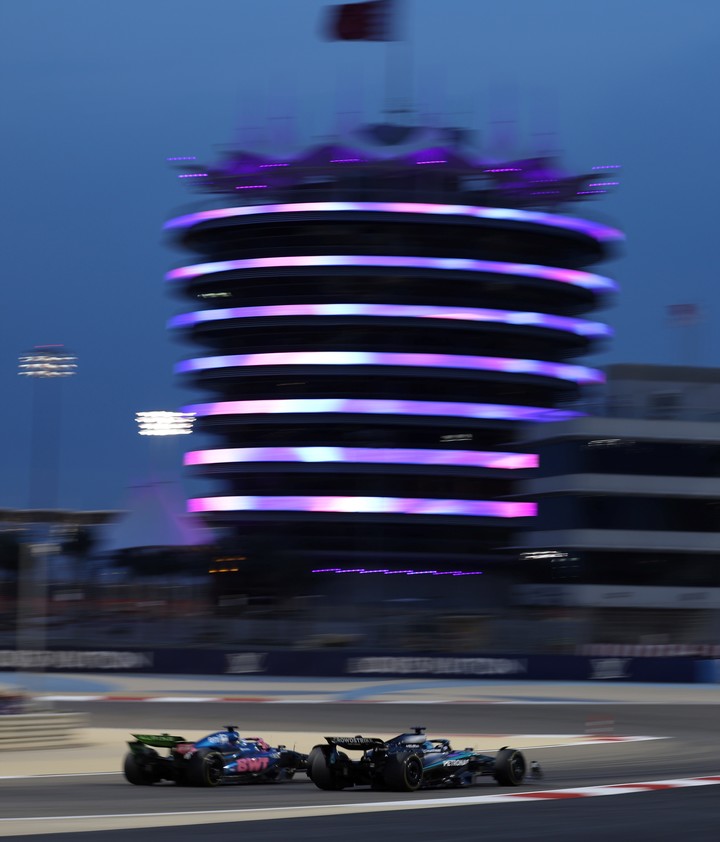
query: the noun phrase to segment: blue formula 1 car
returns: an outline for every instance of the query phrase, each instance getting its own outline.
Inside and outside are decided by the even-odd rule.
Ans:
[[[288,749],[284,746],[272,747],[259,737],[241,737],[235,726],[228,725],[225,730],[214,732],[195,742],[188,741],[183,737],[165,733],[157,735],[133,734],[134,740],[128,742],[130,750],[124,759],[124,775],[128,782],[137,785],[150,785],[164,781],[170,781],[180,785],[204,787],[212,787],[227,783],[245,783],[290,780],[296,772],[307,768],[307,755]],[[168,749],[167,755],[158,754],[157,748]]]
[[[476,783],[479,777],[489,776],[502,786],[517,786],[522,783],[528,770],[525,758],[520,751],[505,747],[496,752],[494,756],[482,753],[472,748],[453,750],[448,739],[427,739],[424,727],[414,727],[412,733],[404,733],[387,741],[371,737],[325,737],[327,744],[315,746],[308,757],[308,775],[318,788],[325,790],[339,790],[357,785],[369,785],[374,789],[411,792],[421,788],[464,787]],[[530,767],[530,775],[535,778],[542,777],[539,765],[534,761]],[[354,761],[341,749],[362,751],[360,758]]]

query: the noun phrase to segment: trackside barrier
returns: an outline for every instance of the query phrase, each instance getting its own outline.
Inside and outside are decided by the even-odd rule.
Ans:
[[[169,649],[127,650],[0,650],[0,670],[16,670],[75,673],[89,672],[100,673],[203,675],[251,675],[317,677],[422,678],[496,679],[500,680],[605,681],[676,683],[697,683],[720,682],[720,661],[693,657],[640,657],[461,653],[455,654],[378,651],[334,648],[329,650],[256,650],[252,651]]]
[[[720,684],[720,659],[710,659],[706,660],[701,660],[697,661],[697,681],[701,683],[711,683]]]
[[[42,749],[78,746],[83,744],[82,731],[86,723],[86,715],[79,713],[37,713],[33,714],[6,715],[0,716],[0,752],[4,749]]]

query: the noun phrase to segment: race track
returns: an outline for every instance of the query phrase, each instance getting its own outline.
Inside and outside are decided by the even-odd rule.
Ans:
[[[595,791],[624,797],[556,797],[559,790],[720,776],[719,706],[711,704],[566,704],[500,705],[464,704],[430,705],[406,704],[258,704],[93,702],[57,705],[58,709],[86,710],[95,728],[202,733],[231,722],[246,734],[296,730],[321,737],[327,734],[392,734],[414,725],[426,725],[431,735],[547,735],[542,747],[525,750],[529,759],[538,759],[546,772],[543,780],[512,790],[497,787],[492,780],[471,789],[424,791],[406,794],[357,790],[322,792],[302,775],[284,784],[230,786],[202,791],[165,785],[146,788],[129,786],[119,772],[86,775],[74,768],[69,775],[42,777],[42,768],[29,777],[13,778],[12,760],[18,753],[0,753],[0,836],[9,839],[30,833],[38,840],[80,838],[85,842],[100,838],[114,842],[157,840],[236,840],[240,832],[262,840],[313,840],[340,837],[349,842],[380,832],[414,840],[444,840],[459,833],[522,840],[544,835],[555,840],[636,839],[677,839],[691,833],[695,842],[716,839],[720,781],[705,781],[703,785],[636,792],[633,788]],[[556,735],[585,733],[590,722],[613,720],[613,735],[665,737],[659,740],[556,746]],[[125,748],[120,740],[107,768],[119,768]],[[514,796],[536,792],[550,793],[541,800],[525,801]],[[491,803],[491,796],[512,794],[501,803]],[[483,747],[486,736],[473,741],[477,749]]]

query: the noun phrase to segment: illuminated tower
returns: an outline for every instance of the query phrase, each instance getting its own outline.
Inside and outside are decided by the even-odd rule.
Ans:
[[[475,569],[497,557],[511,530],[534,516],[535,504],[511,499],[515,479],[536,464],[535,456],[512,449],[517,423],[562,420],[579,414],[566,406],[577,398],[583,385],[602,382],[602,373],[571,361],[590,352],[611,330],[586,316],[606,304],[615,283],[587,268],[604,259],[622,234],[604,225],[553,212],[563,205],[608,190],[615,167],[599,167],[586,176],[566,176],[547,158],[488,164],[466,149],[458,131],[379,126],[347,146],[324,145],[280,161],[238,151],[218,165],[202,169],[186,162],[181,176],[212,194],[210,207],[169,221],[165,227],[190,257],[167,275],[168,284],[186,304],[169,326],[197,350],[176,367],[188,387],[205,394],[185,410],[196,413],[196,429],[218,444],[186,454],[185,464],[196,475],[215,482],[215,492],[189,500],[188,507],[211,525],[229,526],[241,534],[272,533],[287,551],[319,567],[413,568],[417,563],[438,571]]]
[[[44,508],[51,509],[57,507],[60,442],[61,394],[60,385],[64,379],[77,374],[77,357],[61,344],[36,345],[30,350],[21,354],[19,358],[18,374],[31,379],[33,384],[33,400],[30,485],[29,496],[30,508]]]

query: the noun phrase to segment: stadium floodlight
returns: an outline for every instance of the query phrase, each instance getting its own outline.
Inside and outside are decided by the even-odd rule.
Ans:
[[[34,347],[29,351],[21,354],[19,358],[19,375],[37,378],[46,378],[67,377],[76,374],[77,368],[77,357],[71,353],[62,345],[39,345]]]
[[[135,419],[138,425],[140,435],[151,436],[167,436],[184,435],[192,433],[193,424],[195,417],[195,412],[167,411],[144,411],[136,413]]]

